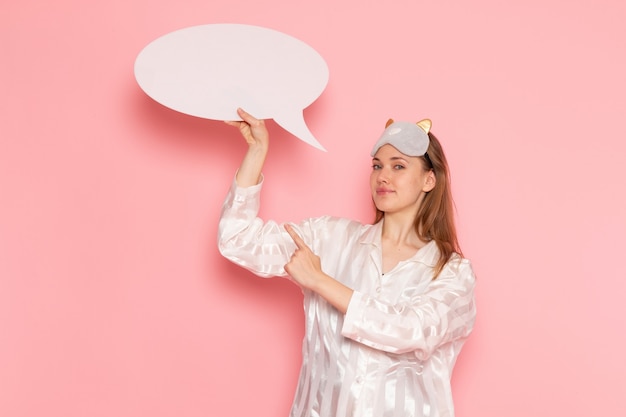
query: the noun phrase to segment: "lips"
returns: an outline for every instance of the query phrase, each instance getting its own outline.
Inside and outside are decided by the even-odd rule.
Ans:
[[[378,187],[377,189],[376,187],[376,194],[379,195],[387,195],[393,192],[393,190],[386,188],[382,187]]]

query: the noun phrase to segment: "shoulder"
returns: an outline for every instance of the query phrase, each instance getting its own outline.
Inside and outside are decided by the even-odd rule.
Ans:
[[[472,283],[475,281],[475,276],[473,270],[470,259],[464,258],[458,253],[454,253],[450,258],[444,267],[440,275],[440,279],[445,277],[465,280]]]
[[[329,215],[310,219],[306,222],[317,237],[328,239],[328,238],[340,240],[350,239],[351,240],[361,240],[371,232],[372,225],[360,223],[360,222],[352,219],[332,216]]]
[[[308,219],[307,223],[308,223],[313,227],[320,229],[329,230],[334,230],[336,231],[345,230],[353,232],[362,230],[366,230],[372,225],[363,224],[357,221],[352,219],[333,216],[329,215],[325,215],[320,217]]]

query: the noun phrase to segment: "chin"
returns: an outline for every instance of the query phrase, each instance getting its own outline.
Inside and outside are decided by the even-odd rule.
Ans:
[[[375,208],[380,211],[384,213],[385,213],[391,210],[391,208],[383,204],[375,204]]]

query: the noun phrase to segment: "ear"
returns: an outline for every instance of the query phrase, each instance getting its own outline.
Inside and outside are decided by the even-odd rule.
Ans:
[[[386,124],[385,127],[386,128],[394,122],[394,120],[393,119],[389,119]]]
[[[432,126],[432,123],[430,119],[425,119],[415,123],[421,128],[428,134]]]
[[[422,190],[424,192],[429,192],[433,190],[435,188],[437,180],[435,174],[433,170],[429,170],[426,174],[426,176]]]

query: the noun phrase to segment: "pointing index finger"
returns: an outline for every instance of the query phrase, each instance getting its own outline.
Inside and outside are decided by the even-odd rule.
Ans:
[[[302,249],[307,247],[306,243],[302,240],[302,239],[296,232],[291,225],[285,225],[285,229],[291,237],[298,248],[298,249]]]

